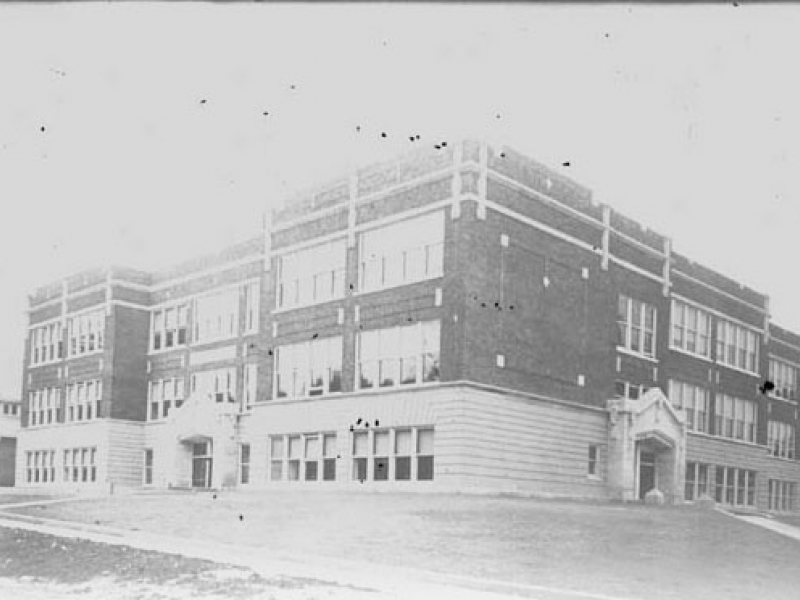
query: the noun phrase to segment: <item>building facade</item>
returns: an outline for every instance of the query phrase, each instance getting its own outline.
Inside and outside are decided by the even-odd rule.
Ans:
[[[19,400],[15,400],[3,398],[0,402],[0,487],[9,487],[14,486],[15,480],[16,447],[18,434],[20,427],[21,404]]]
[[[87,272],[39,289],[31,296],[17,477],[19,484],[77,487],[116,485],[166,487],[289,486],[525,493],[550,496],[637,500],[656,488],[671,502],[693,501],[704,495],[742,510],[795,510],[800,471],[797,456],[797,370],[800,366],[800,337],[771,323],[768,298],[673,251],[670,240],[593,201],[590,191],[512,150],[468,140],[371,166],[288,202],[251,241],[156,274],[116,268]]]

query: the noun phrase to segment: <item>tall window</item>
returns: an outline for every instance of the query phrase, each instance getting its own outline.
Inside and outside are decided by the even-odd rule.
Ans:
[[[202,398],[218,403],[231,403],[235,402],[236,396],[236,369],[231,367],[221,369],[197,372],[192,374],[191,378],[192,386],[192,394],[198,395]]]
[[[99,417],[100,405],[102,397],[102,382],[98,380],[73,383],[67,386],[66,397],[66,422],[73,422],[78,421],[91,420]]]
[[[83,447],[81,448],[73,448],[64,450],[63,459],[64,482],[86,483],[95,482],[97,479],[97,460],[95,447]]]
[[[795,429],[793,425],[783,422],[770,420],[768,423],[768,445],[770,453],[774,456],[779,457],[793,459],[795,455]]]
[[[360,237],[359,246],[359,279],[361,291],[371,291],[442,276],[443,270],[444,220],[444,213],[440,211],[411,219],[362,233]]]
[[[32,451],[26,452],[26,473],[27,483],[55,483],[55,450],[42,450],[40,451]]]
[[[31,365],[36,365],[43,364],[58,360],[63,357],[63,350],[62,327],[60,322],[57,322],[35,328],[30,330],[31,350]]]
[[[795,482],[770,479],[768,484],[769,510],[776,511],[787,512],[794,511],[797,505],[796,498],[796,486]]]
[[[724,394],[718,393],[715,400],[715,435],[755,443],[756,423],[756,404],[751,401],[732,397]]]
[[[167,418],[171,409],[180,407],[183,403],[185,392],[185,386],[183,377],[157,380],[150,382],[150,396],[149,400],[150,408],[148,416],[149,420],[153,421]]]
[[[795,400],[797,391],[797,367],[776,359],[770,358],[769,363],[769,379],[774,384],[774,388],[770,393],[776,397],[788,400]]]
[[[338,336],[278,347],[276,354],[277,397],[281,398],[285,397],[292,398],[322,395],[341,391],[342,363],[342,336]]]
[[[704,495],[708,495],[710,490],[709,481],[709,465],[700,463],[687,462],[685,474],[685,501],[694,501]]]
[[[708,390],[704,388],[675,380],[669,380],[669,399],[675,408],[684,410],[686,417],[686,423],[689,430],[706,433],[710,433],[710,396]]]
[[[79,356],[99,351],[103,349],[105,322],[105,309],[91,312],[69,318],[67,322],[69,343],[68,348],[70,357]]]
[[[258,331],[259,325],[260,285],[258,282],[251,282],[244,285],[243,291],[245,302],[243,329],[244,327],[244,333],[254,333]]]
[[[362,389],[385,387],[440,381],[440,322],[438,320],[417,323],[412,325],[358,332],[358,387]]]
[[[719,503],[734,506],[755,506],[756,478],[756,472],[732,467],[717,466],[715,482],[715,500]]]
[[[323,302],[343,297],[345,290],[346,240],[340,239],[300,250],[281,256],[277,259],[277,295],[276,302],[277,308],[288,308]]]
[[[239,463],[240,470],[239,479],[241,484],[248,484],[250,481],[250,444],[240,444]]]
[[[653,306],[621,294],[618,303],[618,330],[619,334],[618,343],[620,347],[637,354],[651,358],[655,358],[656,314],[656,310]]]
[[[248,363],[244,365],[243,372],[243,391],[244,395],[243,400],[243,406],[246,408],[257,402],[257,388],[258,380],[257,375],[258,367],[257,363]]]
[[[758,357],[760,341],[760,336],[752,330],[725,320],[717,320],[717,329],[716,359],[718,363],[737,368],[754,373],[758,373]]]
[[[171,307],[153,311],[152,316],[151,339],[151,349],[155,351],[187,345],[188,317],[188,305],[182,304]]]
[[[672,300],[672,336],[671,341],[672,347],[706,358],[711,358],[711,345],[710,341],[711,323],[711,316],[706,311],[677,300]]]
[[[239,304],[239,293],[237,287],[204,296],[195,300],[194,323],[194,342],[208,342],[231,337],[237,335]]]
[[[29,407],[28,426],[34,426],[48,424],[58,422],[61,408],[61,388],[45,388],[29,392]]]
[[[153,461],[154,457],[153,453],[153,449],[145,449],[144,452],[143,479],[143,483],[146,485],[151,485],[153,482]]]

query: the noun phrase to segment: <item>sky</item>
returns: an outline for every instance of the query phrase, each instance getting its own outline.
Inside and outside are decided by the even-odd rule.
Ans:
[[[774,323],[800,332],[800,292],[793,260],[800,255],[800,40],[800,6],[757,6],[444,4],[299,4],[0,4],[0,396],[20,395],[27,295],[34,287],[86,268],[114,263],[152,270],[257,234],[263,212],[282,203],[293,191],[325,182],[357,167],[427,144],[474,136],[512,147],[591,188],[596,199],[672,238],[674,250],[770,296]]]

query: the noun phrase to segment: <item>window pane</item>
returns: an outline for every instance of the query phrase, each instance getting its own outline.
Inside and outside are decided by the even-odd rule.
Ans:
[[[434,431],[431,429],[422,429],[418,431],[418,441],[417,445],[419,454],[433,454],[433,439]]]

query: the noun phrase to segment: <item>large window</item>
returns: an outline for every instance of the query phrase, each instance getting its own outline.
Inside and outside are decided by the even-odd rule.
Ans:
[[[770,420],[768,423],[768,445],[770,453],[774,456],[791,459],[795,458],[795,429],[793,425],[783,422]]]
[[[636,354],[651,358],[655,358],[656,316],[656,310],[653,306],[632,298],[620,294],[618,304],[618,346]]]
[[[231,403],[235,402],[236,396],[236,369],[232,367],[213,370],[196,372],[191,375],[191,389],[193,394],[217,403]]]
[[[711,316],[706,312],[693,306],[677,300],[672,300],[672,334],[671,343],[672,347],[706,358],[711,358],[711,344],[710,340],[711,324]]]
[[[67,322],[68,326],[68,338],[69,342],[68,349],[70,357],[79,356],[99,351],[103,349],[105,322],[105,309],[91,312],[69,318]]]
[[[83,447],[78,448],[65,449],[63,452],[63,470],[65,482],[84,483],[96,482],[97,477],[96,447]]]
[[[758,363],[760,336],[752,330],[725,320],[717,320],[716,362],[754,373],[758,373]]]
[[[31,356],[30,361],[31,365],[36,365],[48,363],[61,359],[63,355],[62,327],[60,322],[58,322],[34,328],[30,330],[31,352]]]
[[[435,213],[414,218],[366,232],[360,235],[359,248],[359,279],[361,291],[372,291],[441,276],[443,272],[444,212],[440,211]]]
[[[61,407],[61,388],[45,388],[29,392],[29,400],[28,425],[31,426],[50,424],[58,421]]]
[[[401,428],[355,431],[352,435],[352,479],[360,481],[377,481],[432,480],[434,476],[434,428],[423,427],[413,428]]]
[[[756,427],[756,404],[751,401],[732,397],[724,394],[718,393],[715,400],[715,435],[755,443]]]
[[[258,332],[259,326],[260,287],[259,282],[251,282],[244,285],[243,291],[245,303],[244,320],[243,327],[246,334]]]
[[[675,380],[669,380],[669,398],[674,407],[685,411],[687,428],[692,431],[710,433],[710,396],[708,390],[704,388]]]
[[[207,295],[195,300],[194,311],[194,343],[201,343],[224,339],[237,335],[239,307],[239,288],[231,288],[226,290]]]
[[[55,482],[55,450],[40,450],[38,451],[30,451],[26,452],[26,475],[27,483],[35,484],[36,483],[51,483]]]
[[[359,388],[390,387],[439,381],[440,377],[440,322],[438,320],[416,323],[411,325],[361,332],[358,335],[357,363]]]
[[[755,507],[756,481],[756,472],[732,467],[716,466],[715,499],[718,503],[733,506],[740,506]]]
[[[185,303],[167,308],[156,310],[152,312],[151,341],[151,349],[155,351],[187,345],[188,317],[188,307]]]
[[[796,486],[795,482],[770,479],[768,483],[769,510],[776,511],[787,512],[796,510]]]
[[[293,481],[332,481],[336,480],[337,438],[335,433],[316,433],[270,436],[270,481],[277,481],[285,480]]]
[[[710,483],[709,476],[710,472],[709,465],[700,463],[691,462],[687,462],[685,474],[685,501],[693,501],[698,499],[704,495],[710,495]]]
[[[346,239],[340,239],[283,255],[277,259],[277,293],[276,304],[277,308],[289,308],[323,302],[343,297],[345,291]]]
[[[98,380],[73,383],[67,386],[66,395],[66,422],[73,422],[91,420],[99,417],[100,405],[102,397],[102,382]]]
[[[180,407],[183,403],[185,392],[184,377],[156,380],[150,382],[149,403],[150,409],[148,415],[149,421],[154,421],[167,418],[171,409]]]
[[[342,365],[342,337],[338,336],[282,346],[276,350],[277,398],[295,398],[309,396],[317,396],[341,391]]]
[[[795,400],[797,389],[797,368],[790,364],[776,359],[770,358],[769,363],[769,380],[773,383],[774,387],[770,392],[774,396],[788,400]]]

